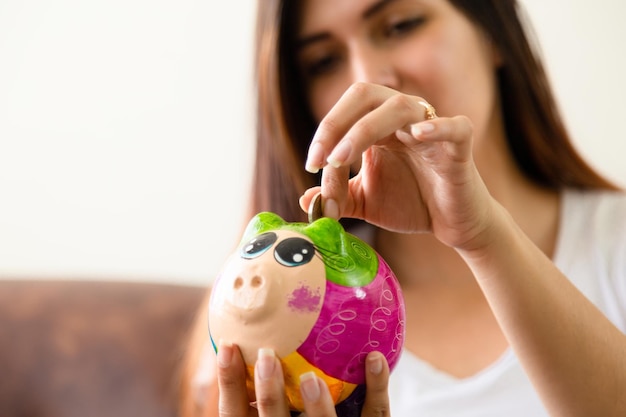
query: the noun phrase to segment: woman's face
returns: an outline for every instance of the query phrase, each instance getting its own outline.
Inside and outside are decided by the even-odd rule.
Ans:
[[[359,82],[382,84],[404,93],[423,97],[435,106],[440,116],[466,115],[474,122],[476,137],[484,136],[495,114],[496,88],[495,71],[498,57],[488,39],[464,15],[445,0],[303,0],[297,37],[297,56],[300,70],[307,89],[307,95],[313,116],[319,122],[352,83]]]

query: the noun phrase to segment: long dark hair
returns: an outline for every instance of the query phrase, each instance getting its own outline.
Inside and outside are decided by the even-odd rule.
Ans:
[[[521,171],[531,180],[541,186],[556,190],[566,187],[582,189],[614,189],[618,188],[593,170],[581,157],[574,147],[562,120],[535,45],[529,41],[516,0],[448,0],[493,41],[501,55],[503,64],[497,73],[498,77],[508,145]],[[266,210],[272,211],[291,221],[303,220],[303,214],[297,204],[298,198],[305,189],[315,184],[319,179],[304,170],[305,155],[316,124],[309,111],[294,60],[295,53],[290,42],[294,38],[298,1],[264,0],[259,6],[257,21],[256,66],[257,98],[257,150],[250,213]]]

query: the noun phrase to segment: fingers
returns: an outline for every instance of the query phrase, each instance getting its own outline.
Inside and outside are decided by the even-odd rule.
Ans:
[[[467,117],[436,117],[432,106],[424,105],[423,98],[401,94],[385,87],[368,84],[354,84],[322,121],[313,139],[307,160],[306,169],[312,172],[324,168],[321,178],[321,190],[324,216],[333,218],[352,217],[363,219],[379,225],[387,225],[404,231],[405,227],[381,212],[383,199],[399,208],[395,211],[407,212],[409,202],[405,203],[396,186],[400,180],[424,189],[419,191],[428,194],[436,178],[454,179],[455,175],[467,174],[472,164],[472,143],[473,127]],[[307,212],[312,196],[317,191],[307,190],[300,200],[301,207]],[[358,174],[350,179],[350,168],[358,159],[362,164]],[[413,219],[406,230],[413,230],[420,219]]]
[[[427,115],[419,97],[400,94],[384,87],[361,84],[355,84],[321,122],[312,141],[305,169],[315,173],[327,163],[336,168],[354,163],[367,148],[381,140],[388,137],[402,127],[425,119]]]
[[[447,160],[439,160],[435,167],[444,167],[445,163],[464,162],[471,160],[471,151],[473,128],[469,119],[463,115],[450,118],[438,118],[407,125],[402,129],[397,129],[394,133],[398,140],[405,146],[397,152],[408,156],[411,152],[421,160],[429,159],[433,156],[447,158]],[[321,191],[323,199],[323,215],[337,219],[344,216],[353,217],[359,217],[364,215],[364,208],[363,195],[358,187],[364,182],[363,176],[358,176],[349,181],[350,170],[348,166],[342,166],[338,168],[326,166],[322,172],[321,187],[316,187],[306,191],[300,202],[301,206],[306,212],[312,198],[317,192]],[[432,147],[424,147],[428,143],[438,144],[445,149],[444,153]],[[368,175],[380,179],[382,172],[369,172]],[[379,150],[372,150],[374,153],[368,155],[382,155]],[[395,169],[397,165],[391,164],[386,169]],[[393,125],[387,125],[385,129],[394,129]],[[368,158],[372,161],[380,161],[380,159]],[[385,134],[388,130],[380,130]]]
[[[438,118],[412,124],[396,131],[396,137],[401,141],[409,146],[416,141],[427,142],[437,142],[446,141],[454,144],[465,153],[471,146],[471,138],[473,134],[473,127],[471,121],[465,116],[456,116],[451,118]]]
[[[377,104],[394,92],[386,87],[362,83],[356,83],[347,90],[319,124],[309,149],[306,165],[306,170],[312,173],[316,173],[327,164],[328,153],[347,132],[353,124],[357,122],[364,114],[375,108]],[[351,144],[347,143],[346,148]]]
[[[303,195],[299,198],[299,204],[302,210],[306,212],[308,209],[314,196],[320,191],[321,187],[317,186],[315,186],[305,191]]]
[[[366,392],[365,401],[361,413],[361,417],[390,417],[390,411],[388,393],[389,368],[385,356],[378,352],[371,352],[366,359]],[[305,413],[307,417],[332,417],[336,416],[335,408],[330,393],[326,384],[311,371],[300,376],[300,387],[305,409]]]
[[[218,366],[219,401],[219,417],[245,417],[251,415],[250,400],[247,393],[245,365],[239,350],[236,346],[220,341],[217,358]],[[290,416],[285,394],[284,379],[281,364],[271,349],[260,349],[255,367],[255,387],[256,399],[255,406],[260,417],[286,417]]]
[[[284,382],[284,378],[280,362],[275,355],[274,351],[270,349],[260,349],[255,367],[255,378],[256,406],[259,412],[259,417],[272,417],[281,416],[288,417],[289,413],[285,393]]]
[[[366,359],[366,394],[364,406],[361,415],[363,417],[386,417],[390,416],[389,400],[388,393],[389,369],[385,356],[379,352],[371,352]]]
[[[419,104],[418,98],[400,94],[396,94],[386,100],[376,108],[370,111],[352,125],[332,151],[327,158],[327,163],[336,168],[355,162],[367,148],[392,135],[399,127],[425,119],[426,114],[423,106]]]
[[[300,375],[300,388],[305,409],[305,413],[307,417],[335,417],[336,415],[333,401],[328,388],[322,379],[316,376],[314,372],[308,372]]]
[[[300,197],[299,202],[300,206],[303,211],[307,212],[314,196],[322,190],[322,213],[324,217],[339,219],[347,203],[348,191],[348,183],[350,172],[350,167],[345,167],[336,168],[330,167],[324,168],[321,181],[322,186],[314,187],[308,190]]]
[[[327,167],[323,170],[321,179],[322,201],[322,211],[324,216],[339,219],[345,210],[345,207],[348,202],[348,183],[350,172],[350,166],[346,166],[338,168]]]
[[[219,417],[242,417],[248,415],[249,405],[249,401],[247,393],[246,382],[245,366],[239,350],[236,346],[225,342],[220,342],[218,348],[217,359],[217,363],[219,394]]]

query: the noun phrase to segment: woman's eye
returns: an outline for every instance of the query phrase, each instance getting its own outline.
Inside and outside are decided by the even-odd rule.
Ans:
[[[315,254],[315,247],[310,241],[300,238],[288,238],[279,243],[274,250],[274,257],[282,265],[290,267],[299,266],[308,263],[312,259]]]
[[[388,25],[385,29],[385,37],[395,37],[403,35],[409,32],[423,24],[425,20],[423,17],[415,17],[415,18],[400,20]]]
[[[272,232],[267,232],[257,236],[249,241],[246,245],[244,245],[241,251],[241,256],[246,259],[252,259],[257,257],[264,253],[268,249],[276,242],[277,238],[276,233]]]
[[[312,61],[306,64],[304,68],[306,76],[310,77],[314,77],[326,74],[331,72],[337,65],[339,61],[339,58],[333,55],[328,55]]]

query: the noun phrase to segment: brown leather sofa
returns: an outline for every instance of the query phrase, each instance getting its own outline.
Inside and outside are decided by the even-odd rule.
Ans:
[[[0,281],[0,416],[5,417],[165,417],[176,416],[179,372],[188,333],[206,291],[199,287],[160,284],[83,281],[12,281],[4,279]]]

